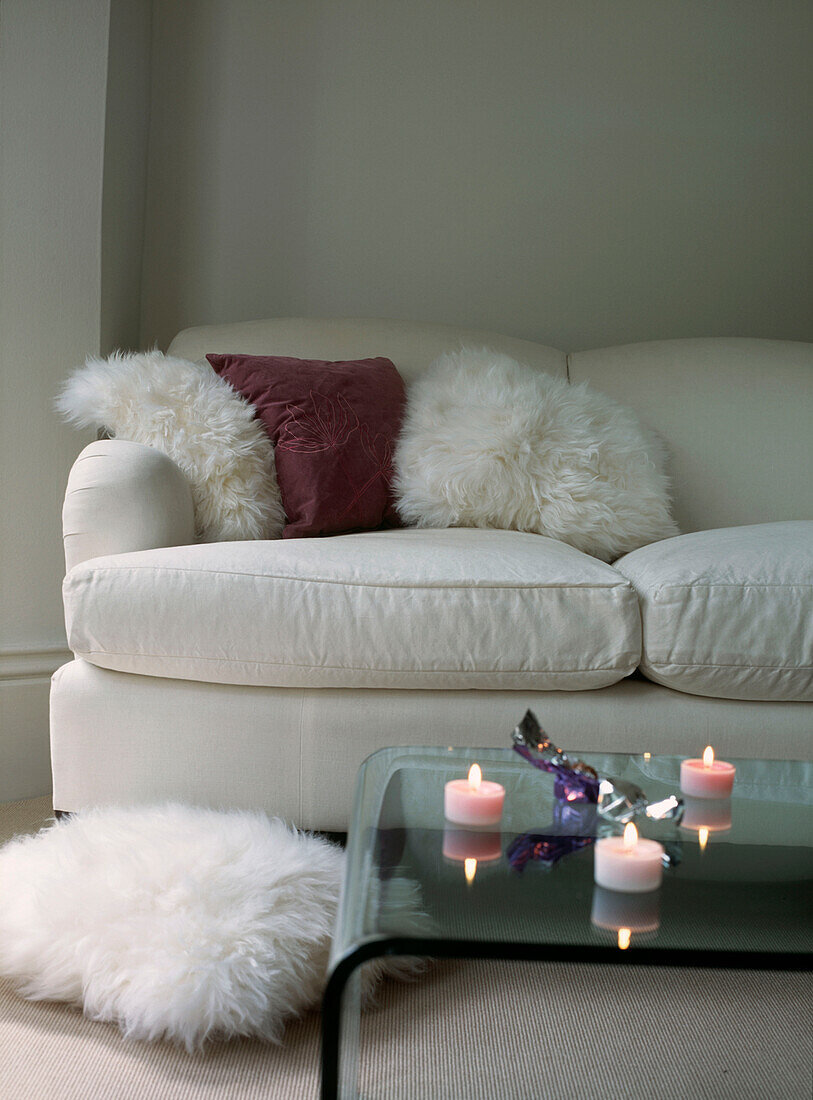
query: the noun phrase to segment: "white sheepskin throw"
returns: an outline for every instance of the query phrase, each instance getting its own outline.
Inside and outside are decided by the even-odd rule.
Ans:
[[[574,386],[493,351],[463,349],[440,357],[409,389],[406,414],[395,456],[395,487],[398,511],[406,524],[425,527],[485,527],[534,532],[558,539],[608,562],[639,546],[680,533],[671,515],[663,449],[655,436],[644,430],[632,412],[584,384]]]
[[[169,456],[185,472],[192,489],[198,537],[205,542],[280,538],[285,520],[275,472],[273,446],[249,402],[216,374],[208,363],[194,363],[154,351],[143,353],[115,353],[107,359],[90,358],[69,377],[56,401],[58,411],[77,426],[108,430],[115,437],[152,446]]]
[[[251,1036],[279,1042],[286,1020],[319,1005],[323,990],[345,854],[342,849],[320,838],[298,832],[261,813],[211,811],[172,804],[159,807],[91,810],[61,821],[36,835],[15,839],[0,850],[0,976],[10,979],[24,997],[71,1002],[92,1019],[117,1023],[127,1037],[149,1040],[165,1038],[197,1050],[207,1039]],[[402,960],[379,960],[366,966],[363,978],[368,994],[381,973],[408,974],[414,967]],[[416,904],[415,885],[399,878],[388,883],[390,904],[412,910]]]

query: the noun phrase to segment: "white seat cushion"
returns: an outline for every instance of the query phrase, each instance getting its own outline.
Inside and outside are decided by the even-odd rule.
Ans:
[[[642,672],[653,681],[685,692],[722,698],[784,701],[813,699],[813,522],[799,521],[740,527],[693,533],[643,547],[619,559],[614,567],[631,580],[640,596],[643,627]]]
[[[211,682],[287,687],[522,688],[576,690],[608,686],[633,671],[640,658],[640,616],[634,588],[612,568],[558,541],[532,534],[489,530],[409,530],[315,539],[210,544],[150,550],[88,560],[77,565],[65,578],[64,597],[70,646],[76,654],[97,665],[122,671]]]

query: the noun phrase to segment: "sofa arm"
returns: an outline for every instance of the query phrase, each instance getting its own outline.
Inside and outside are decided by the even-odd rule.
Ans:
[[[161,547],[188,544],[196,541],[191,489],[182,471],[169,457],[151,447],[123,440],[105,439],[90,443],[76,459],[69,476],[62,513],[64,546],[67,572],[82,561],[93,557]]]

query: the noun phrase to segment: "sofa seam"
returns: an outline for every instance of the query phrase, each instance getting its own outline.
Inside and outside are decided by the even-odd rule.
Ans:
[[[98,656],[144,658],[160,660],[217,662],[235,664],[264,665],[308,671],[371,672],[392,675],[445,675],[454,674],[472,676],[534,674],[557,674],[622,671],[620,666],[597,666],[563,669],[534,669],[468,670],[456,668],[448,669],[396,669],[367,666],[324,665],[311,665],[263,659],[196,656],[169,654],[141,653],[107,650],[73,650],[74,655],[90,660],[91,655]],[[630,671],[638,667],[638,656]]]
[[[719,668],[724,669],[752,669],[786,671],[813,671],[813,665],[782,665],[758,664],[751,662],[736,663],[682,662],[650,657],[646,663],[646,667],[669,667],[711,669]]]
[[[733,583],[707,583],[664,584],[653,586],[648,589],[644,587],[635,591],[651,592],[653,594],[675,590],[694,591],[706,590],[718,588],[728,588],[740,590],[745,589],[777,588],[786,589],[813,588],[813,584],[805,582],[793,583],[731,582]]]
[[[247,573],[216,569],[208,570],[182,569],[164,566],[129,566],[123,569],[112,566],[94,568],[84,579],[89,580],[94,574],[102,572],[121,573],[137,571],[164,572],[211,576],[231,576],[240,578],[279,581],[301,584],[315,584],[334,585],[342,587],[417,590],[515,590],[519,591],[550,590],[598,590],[610,592],[621,591],[636,593],[631,581],[619,574],[620,581],[603,583],[520,584],[471,582],[427,584],[398,584],[387,582],[374,584],[355,581],[348,581],[309,577],[294,577],[271,574]],[[84,578],[72,577],[70,572],[65,579],[65,589]]]
[[[298,820],[302,821],[303,797],[303,754],[302,750],[303,740],[303,727],[305,703],[305,689],[302,687],[299,716],[299,780],[298,803]]]

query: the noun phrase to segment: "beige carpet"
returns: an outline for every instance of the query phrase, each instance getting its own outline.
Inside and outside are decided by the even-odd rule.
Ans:
[[[379,1007],[366,1015],[362,1031],[361,1095],[369,1100],[481,1100],[561,1097],[678,1100],[766,1100],[810,1097],[813,1074],[810,976],[595,967],[545,964],[440,963],[413,985],[386,984]],[[318,1095],[319,1019],[317,1013],[290,1027],[280,1049],[249,1042],[220,1045],[195,1058],[165,1044],[147,1045],[123,1041],[115,1027],[88,1022],[77,1012],[60,1005],[24,1002],[0,982],[0,1099],[5,1100],[215,1100],[305,1100]],[[0,806],[0,840],[38,828],[50,812],[47,799]]]

